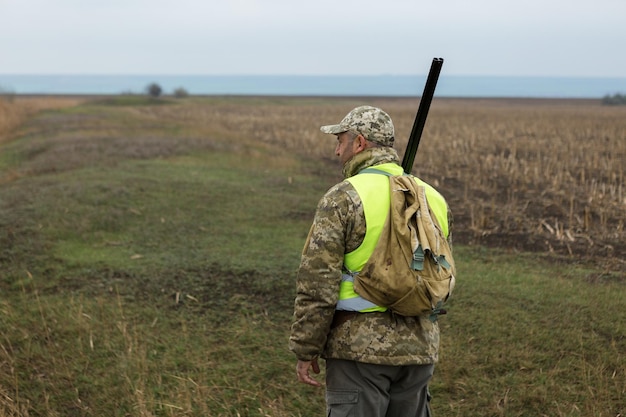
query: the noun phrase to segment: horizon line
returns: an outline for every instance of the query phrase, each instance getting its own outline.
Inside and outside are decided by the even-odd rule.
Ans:
[[[62,76],[95,77],[200,77],[300,77],[304,78],[321,77],[334,77],[339,78],[343,77],[358,78],[389,77],[424,77],[428,74],[387,73],[369,74],[305,74],[289,73],[259,74],[249,73],[233,74],[217,73],[213,74],[201,73],[59,73],[55,72],[49,73],[8,73],[0,72],[0,77],[5,76]],[[626,80],[626,76],[596,75],[530,75],[478,74],[444,74],[445,77],[484,78],[548,78],[571,79],[622,79]]]

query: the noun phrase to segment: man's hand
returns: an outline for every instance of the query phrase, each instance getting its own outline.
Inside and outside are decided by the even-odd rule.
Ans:
[[[320,369],[318,363],[317,358],[315,358],[311,361],[304,361],[298,360],[297,365],[297,376],[299,381],[303,383],[318,387],[322,386],[318,381],[311,377],[308,370],[312,369],[315,374],[320,374]]]

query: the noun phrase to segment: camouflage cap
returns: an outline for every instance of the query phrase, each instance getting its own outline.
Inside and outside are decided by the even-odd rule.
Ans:
[[[349,112],[339,124],[322,126],[320,129],[323,133],[336,135],[348,131],[361,134],[368,140],[378,143],[383,146],[392,147],[394,143],[394,127],[391,119],[389,115],[381,109],[370,106],[360,106]]]

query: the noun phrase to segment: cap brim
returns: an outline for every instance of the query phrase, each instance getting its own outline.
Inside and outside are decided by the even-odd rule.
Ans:
[[[321,132],[325,133],[326,134],[332,134],[336,135],[347,131],[347,129],[346,129],[339,124],[335,124],[337,125],[328,125],[320,127]]]

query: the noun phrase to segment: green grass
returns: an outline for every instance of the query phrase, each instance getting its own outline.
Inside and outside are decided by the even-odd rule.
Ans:
[[[175,120],[156,123],[165,133],[145,136],[144,115],[105,106],[83,106],[71,111],[47,112],[27,125],[21,138],[0,147],[0,178],[8,178],[0,187],[0,416],[315,416],[324,414],[323,392],[296,383],[295,360],[287,349],[296,268],[317,200],[334,179],[318,175],[320,161],[305,161],[270,147],[239,146],[213,138],[208,143],[189,127],[181,130]],[[447,316],[442,317],[442,352],[432,385],[435,416],[616,416],[626,411],[626,292],[621,277],[529,254],[456,246],[459,282]],[[104,136],[101,129],[111,122],[116,129]]]
[[[174,100],[162,98],[155,98],[144,95],[117,95],[93,101],[92,104],[110,106],[149,106],[171,104]]]
[[[450,415],[472,415],[482,410],[479,415],[506,415],[525,416],[548,415],[585,416],[617,415],[626,403],[625,380],[626,322],[622,313],[626,310],[623,282],[576,266],[552,264],[528,254],[485,253],[474,249],[461,248],[458,255],[462,260],[461,281],[457,289],[457,297],[451,303],[451,314],[442,321],[444,338],[442,360],[433,389],[435,396],[441,389],[443,397],[450,396]]]

